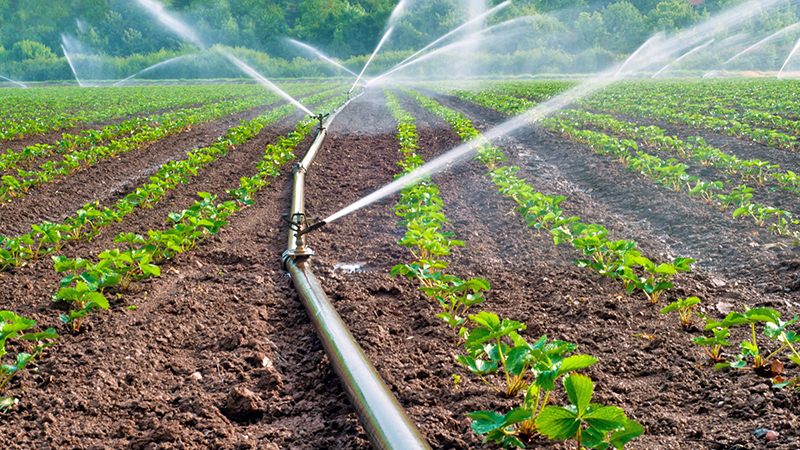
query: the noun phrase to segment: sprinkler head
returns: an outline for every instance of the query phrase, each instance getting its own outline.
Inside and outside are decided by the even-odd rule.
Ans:
[[[284,254],[284,258],[289,257],[293,259],[297,262],[302,262],[314,255],[314,251],[306,246],[305,235],[314,230],[321,228],[326,222],[321,220],[317,217],[308,218],[304,213],[295,213],[290,219],[288,214],[281,214],[282,218],[290,225],[290,229],[295,232],[296,244],[296,248],[287,250]]]
[[[325,118],[329,116],[329,113],[321,113],[313,117],[316,118],[319,122],[318,131],[320,132],[324,129],[323,122]]]

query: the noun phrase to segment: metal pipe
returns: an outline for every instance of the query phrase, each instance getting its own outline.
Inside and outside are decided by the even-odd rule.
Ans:
[[[294,177],[294,188],[292,200],[292,206],[290,218],[299,213],[304,213],[304,180],[306,171],[311,165],[324,140],[327,135],[327,130],[333,120],[338,114],[342,110],[353,100],[363,94],[363,91],[354,97],[350,98],[338,108],[331,113],[327,120],[322,126],[301,162],[296,165],[292,170]],[[295,233],[290,231],[288,241],[287,249],[292,249],[296,248],[297,244]]]
[[[292,278],[295,286],[321,341],[330,362],[341,381],[371,442],[373,448],[381,450],[430,450],[429,446],[416,427],[411,421],[369,361],[338,314],[318,281],[311,271],[308,260],[313,252],[303,246],[304,252],[295,255],[289,254],[298,249],[298,240],[294,231],[290,229],[288,251],[283,255],[282,264]],[[304,216],[304,182],[306,173],[327,134],[327,128],[336,116],[352,99],[332,113],[303,159],[293,170],[295,183],[290,218]]]
[[[307,261],[296,263],[290,258],[285,264],[310,318],[320,337],[324,349],[336,373],[340,378],[374,449],[413,450],[431,450],[428,445],[368,360],[340,317],[311,271]]]

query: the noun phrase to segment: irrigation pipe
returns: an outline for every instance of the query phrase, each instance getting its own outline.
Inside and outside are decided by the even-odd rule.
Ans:
[[[283,254],[282,265],[292,278],[296,289],[318,334],[330,362],[341,381],[373,448],[381,450],[430,450],[429,446],[401,407],[375,369],[368,360],[337,312],[310,268],[309,258],[314,253],[305,247],[304,239],[297,239],[296,230],[290,230],[288,250]],[[304,181],[306,171],[310,166],[327,134],[327,127],[338,114],[352,99],[333,112],[323,126],[303,159],[294,169],[294,189],[290,218],[304,217]]]

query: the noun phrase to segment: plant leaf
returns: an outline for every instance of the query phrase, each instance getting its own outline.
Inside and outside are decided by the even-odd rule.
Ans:
[[[623,427],[616,430],[611,434],[609,441],[615,449],[619,450],[623,449],[624,445],[633,439],[643,434],[644,430],[641,424],[634,420],[628,419]]]
[[[546,406],[539,414],[535,423],[537,430],[542,434],[551,439],[568,439],[576,434],[581,424],[581,421],[576,413],[566,408],[554,406]]]
[[[578,416],[583,416],[586,412],[593,394],[593,383],[589,377],[578,374],[574,374],[564,378],[564,386],[565,388],[571,403],[576,407]]]

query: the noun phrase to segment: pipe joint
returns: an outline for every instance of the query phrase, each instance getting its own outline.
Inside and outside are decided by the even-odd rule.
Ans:
[[[295,166],[292,167],[291,172],[294,175],[298,173],[306,174],[307,170],[303,165],[302,162],[298,162]]]
[[[318,217],[308,218],[305,213],[299,212],[294,214],[290,217],[286,214],[282,214],[282,219],[288,223],[296,241],[296,246],[285,251],[282,257],[282,264],[286,269],[286,259],[290,258],[297,264],[304,262],[316,253],[307,246],[305,238],[308,233],[322,227],[326,222],[320,221]]]

